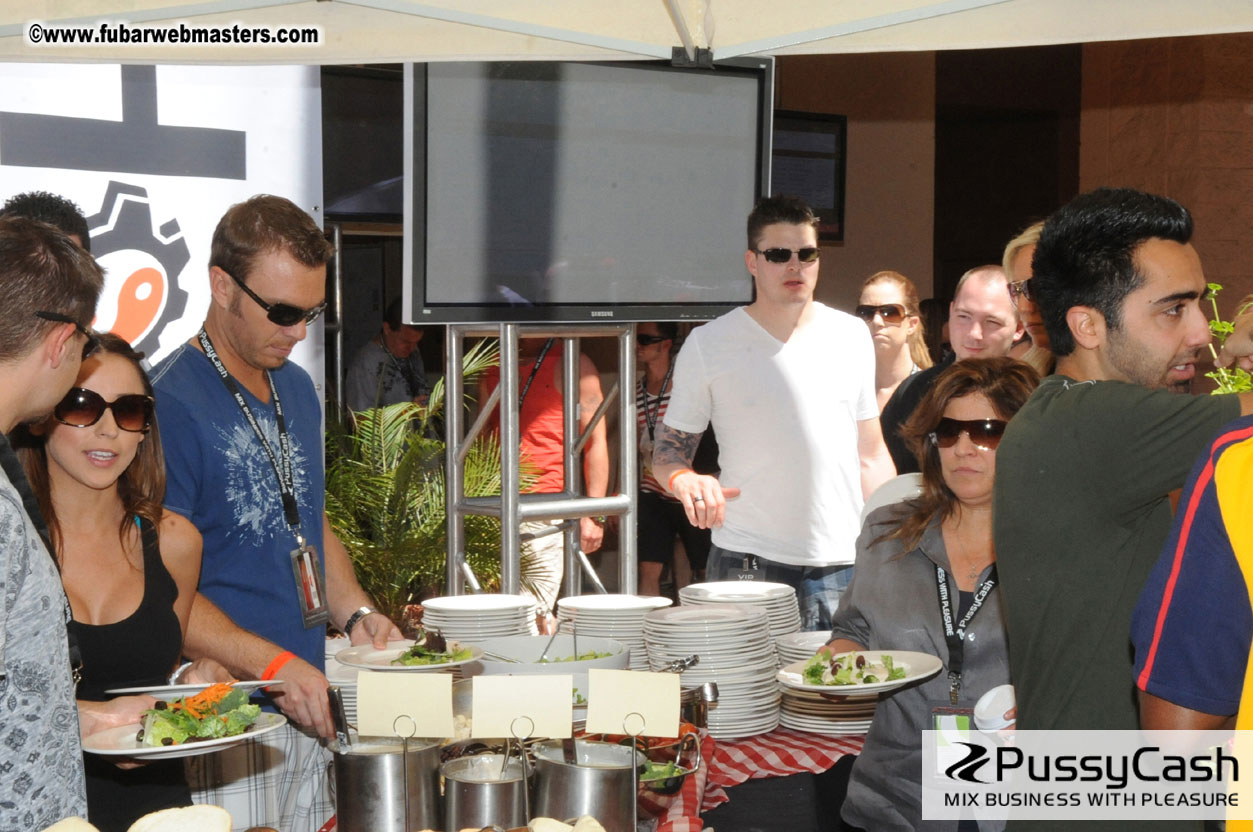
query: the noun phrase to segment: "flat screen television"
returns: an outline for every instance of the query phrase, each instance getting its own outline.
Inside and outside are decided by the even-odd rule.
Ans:
[[[405,65],[405,304],[414,323],[540,322],[551,323],[707,319],[753,300],[753,285],[743,263],[745,220],[759,196],[769,192],[773,65],[770,59],[739,59],[703,69],[675,68],[666,63],[462,62]]]

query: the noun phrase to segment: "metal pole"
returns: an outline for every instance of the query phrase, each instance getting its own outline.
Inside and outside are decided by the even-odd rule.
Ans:
[[[343,286],[342,259],[342,226],[338,223],[331,223],[330,227],[334,249],[332,285],[330,301],[334,311],[333,317],[329,314],[323,328],[326,333],[331,335],[332,363],[334,374],[334,382],[336,415],[341,419],[345,417],[345,401],[343,389],[344,378],[343,337],[343,313],[342,308]]]
[[[502,473],[501,480],[501,592],[516,595],[520,588],[520,521],[518,509],[520,500],[520,416],[518,366],[518,324],[500,324],[500,386],[501,392],[500,425]]]
[[[619,358],[619,460],[621,493],[629,497],[628,507],[619,518],[619,580],[620,592],[633,595],[637,590],[637,551],[638,461],[635,383],[635,325],[618,334]]]
[[[564,493],[575,497],[581,493],[582,462],[578,447],[580,416],[579,408],[580,352],[580,340],[574,337],[563,339],[562,350],[563,439]],[[563,594],[568,596],[581,594],[581,574],[576,554],[580,547],[580,520],[564,533],[563,562]]]
[[[465,537],[463,508],[464,504],[464,472],[461,451],[463,418],[462,403],[464,399],[462,369],[463,335],[457,326],[446,326],[445,337],[445,496],[447,535],[445,593],[449,595],[461,594],[465,580],[460,567],[464,560]]]

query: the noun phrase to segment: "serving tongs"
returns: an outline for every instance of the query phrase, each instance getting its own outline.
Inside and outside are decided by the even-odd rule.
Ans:
[[[341,689],[337,686],[328,686],[327,691],[327,697],[337,742],[341,750],[345,751],[351,747],[351,742],[348,722]]]
[[[674,673],[681,673],[695,666],[699,663],[699,655],[695,654],[691,654],[685,657],[673,660],[658,670],[658,672]]]

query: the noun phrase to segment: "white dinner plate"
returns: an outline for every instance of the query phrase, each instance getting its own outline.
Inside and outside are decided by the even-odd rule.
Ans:
[[[535,603],[532,599],[522,596],[506,594],[480,594],[476,595],[446,596],[429,599],[423,602],[424,609],[456,615],[462,615],[488,611],[517,610],[530,610]]]
[[[809,692],[837,696],[846,694],[857,695],[894,690],[933,676],[942,668],[942,661],[936,656],[919,652],[887,650],[859,651],[875,656],[890,655],[894,663],[907,668],[906,676],[901,679],[868,684],[834,685],[809,684],[803,681],[803,669],[808,660],[795,662],[779,670],[777,676],[778,681],[787,688]]]
[[[621,594],[570,596],[557,601],[558,610],[585,611],[622,611],[651,610],[670,606],[673,602],[668,598],[653,596],[640,596]]]
[[[202,755],[219,751],[235,746],[276,729],[286,723],[286,718],[279,714],[262,712],[251,728],[242,735],[186,743],[170,746],[149,746],[141,744],[136,738],[141,727],[139,723],[114,728],[93,734],[82,740],[83,750],[97,755],[141,758],[149,760],[170,759]]]
[[[158,686],[145,686],[109,689],[104,692],[111,695],[150,695],[157,699],[168,701],[176,698],[195,695],[210,687],[210,683],[198,683],[194,684],[181,684]],[[283,680],[272,680],[268,681],[254,680],[245,680],[231,683],[232,687],[250,692],[260,688],[283,684]]]
[[[365,644],[343,650],[336,654],[335,658],[341,665],[376,671],[397,671],[418,672],[438,670],[454,667],[479,659],[483,653],[482,649],[477,647],[469,647],[470,653],[468,658],[436,664],[416,665],[396,665],[391,662],[408,650],[415,643],[410,640],[389,642],[390,647],[380,650],[375,649],[372,644]],[[452,651],[466,646],[455,640],[448,640],[448,646]]]

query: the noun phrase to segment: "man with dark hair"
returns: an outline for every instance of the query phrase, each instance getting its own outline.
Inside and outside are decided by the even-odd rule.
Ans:
[[[397,298],[387,305],[380,333],[369,340],[357,350],[346,372],[344,400],[349,410],[353,412],[404,402],[426,403],[430,390],[425,377],[425,368],[418,346],[425,334],[420,327],[402,323],[401,300]]]
[[[58,229],[86,251],[90,252],[90,237],[87,221],[77,205],[64,197],[43,191],[32,191],[16,195],[8,199],[0,209],[0,217],[18,216],[41,221],[49,224]]]
[[[1187,210],[1173,200],[1128,189],[1101,189],[1075,198],[1046,221],[1034,256],[1032,288],[1057,359],[1057,367],[1010,423],[997,453],[995,543],[1007,614],[1011,668],[1017,695],[1019,729],[1134,729],[1139,725],[1132,681],[1130,626],[1133,605],[1166,537],[1171,520],[1170,492],[1182,486],[1195,457],[1221,424],[1253,408],[1253,396],[1189,396],[1170,393],[1187,388],[1211,333],[1201,303],[1207,289],[1199,258],[1189,241],[1193,225]]]
[[[894,473],[879,425],[874,383],[874,355],[868,331],[859,319],[813,301],[819,257],[815,216],[805,203],[790,196],[763,199],[749,216],[745,265],[755,281],[756,300],[692,332],[676,359],[673,395],[656,434],[653,467],[656,480],[677,497],[694,526],[714,529],[706,576],[714,580],[733,578],[784,582],[796,588],[805,630],[829,629],[832,612],[850,579],[863,499]],[[721,478],[695,473],[690,467],[703,432],[711,422],[718,436]]]
[[[325,265],[334,251],[311,217],[287,199],[262,195],[230,207],[214,231],[209,272],[211,303],[201,332],[154,368],[153,379],[168,471],[166,507],[190,519],[205,539],[199,591],[221,609],[195,602],[183,649],[190,658],[210,655],[245,678],[282,680],[262,704],[279,707],[301,727],[287,726],[243,747],[196,759],[187,771],[197,800],[225,804],[239,827],[261,825],[299,832],[317,830],[333,812],[327,786],[328,754],[315,737],[332,735],[323,669],[327,623],[348,634],[353,644],[372,642],[380,648],[401,634],[385,616],[376,612],[356,580],[348,555],[329,527],[324,512],[323,432],[320,401],[309,375],[286,359],[325,306]],[[253,634],[228,633],[222,622],[225,616]]]
[[[136,722],[151,700],[129,697],[109,703],[84,703],[77,712],[65,623],[70,610],[46,542],[47,533],[32,490],[5,435],[17,425],[46,417],[75,382],[82,359],[95,348],[95,338],[88,330],[103,283],[103,273],[89,255],[48,224],[18,217],[0,218],[0,368],[0,556],[0,830],[40,830],[65,817],[86,815],[86,802],[80,737],[111,726]]]

